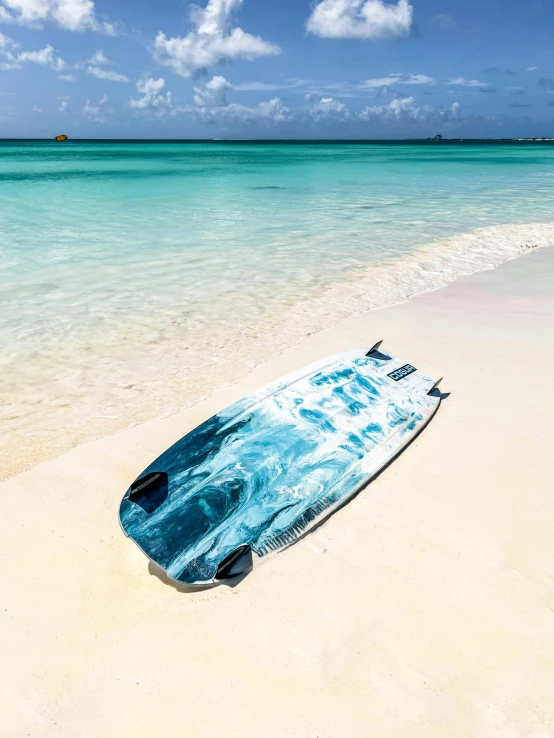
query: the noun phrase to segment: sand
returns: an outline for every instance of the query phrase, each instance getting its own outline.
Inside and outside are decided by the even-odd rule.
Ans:
[[[136,427],[73,450],[1,484],[0,735],[67,738],[241,736],[328,738],[367,736],[373,738],[509,738],[554,736],[554,382],[554,249],[542,249],[493,270],[474,275],[399,305],[348,319],[259,366],[239,383],[170,418]],[[189,593],[168,585],[120,530],[117,519],[119,501],[130,481],[162,450],[202,420],[244,394],[305,363],[342,349],[371,345],[383,337],[384,346],[434,377],[444,376],[443,391],[451,393],[428,428],[386,472],[321,527],[287,551],[264,562],[237,586]]]

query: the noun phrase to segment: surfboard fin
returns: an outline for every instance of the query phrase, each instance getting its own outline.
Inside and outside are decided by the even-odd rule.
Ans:
[[[250,572],[253,568],[252,550],[248,544],[244,544],[238,547],[220,562],[215,577],[216,581],[224,581],[244,575]]]
[[[434,383],[433,387],[429,390],[427,394],[430,395],[431,395],[434,390],[438,389],[439,386],[442,381],[443,378],[442,377]]]
[[[384,340],[380,340],[372,346],[366,354],[365,356],[367,357],[371,355],[373,353],[379,350],[380,347]]]
[[[140,506],[146,513],[150,514],[156,510],[168,498],[168,476],[166,472],[152,472],[138,479],[131,485],[128,497],[130,501]]]

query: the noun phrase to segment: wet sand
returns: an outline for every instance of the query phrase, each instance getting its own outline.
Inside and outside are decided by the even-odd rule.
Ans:
[[[398,305],[346,319],[261,365],[232,388],[216,391],[208,400],[161,421],[144,424],[72,450],[0,484],[2,576],[0,586],[0,736],[19,737],[213,736],[421,738],[547,736],[554,730],[554,479],[552,460],[554,456],[554,249],[545,248],[486,272],[478,273]],[[260,564],[238,585],[186,594],[167,584],[120,530],[117,519],[119,501],[129,483],[160,452],[201,421],[239,397],[304,364],[343,349],[367,346],[382,338],[386,347],[433,377],[444,376],[442,391],[451,393],[428,428],[376,481],[320,528],[287,551]]]

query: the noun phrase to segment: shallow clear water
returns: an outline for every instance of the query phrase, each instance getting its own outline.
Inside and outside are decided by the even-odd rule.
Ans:
[[[419,247],[480,227],[551,220],[554,202],[554,147],[546,145],[216,144],[0,142],[0,394],[6,466],[12,471],[76,443],[193,402],[214,386],[234,379],[255,362],[357,306],[334,291],[332,304],[320,303],[330,286],[357,282],[360,289],[371,270],[390,269],[381,281],[377,305],[434,285],[435,275],[414,275]],[[496,236],[489,233],[480,241],[480,261],[472,265],[464,249],[454,248],[466,272],[482,266],[483,254]],[[511,232],[497,233],[509,253]],[[306,301],[320,301],[311,316],[306,316]],[[395,292],[399,273],[405,276],[401,293]],[[453,278],[458,272],[451,262],[447,270]],[[494,264],[503,256],[495,252]]]

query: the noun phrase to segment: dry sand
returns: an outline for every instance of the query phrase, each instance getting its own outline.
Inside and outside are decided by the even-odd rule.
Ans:
[[[175,737],[428,738],[546,738],[554,734],[554,249],[545,249],[396,306],[343,321],[259,367],[237,385],[184,412],[75,449],[1,484],[0,735],[67,738]],[[117,519],[119,501],[130,481],[159,453],[200,421],[242,395],[303,364],[342,349],[367,346],[384,337],[385,346],[434,377],[444,376],[443,390],[452,392],[429,427],[385,473],[312,535],[261,565],[236,587],[183,593],[159,578],[138,549],[120,531]]]

